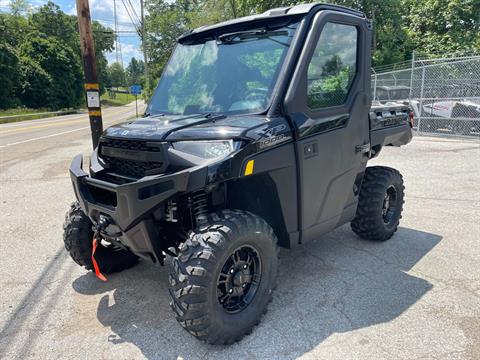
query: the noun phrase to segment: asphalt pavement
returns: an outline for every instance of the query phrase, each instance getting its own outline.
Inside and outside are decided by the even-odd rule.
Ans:
[[[88,114],[82,113],[41,119],[25,121],[4,124],[0,124],[0,149],[15,145],[21,145],[29,142],[42,140],[56,137],[69,138],[75,138],[88,132],[90,128]],[[102,112],[103,118],[104,126],[108,126],[120,120],[124,120],[128,117],[136,115],[135,102],[125,106],[104,108]],[[143,103],[141,103],[139,112],[144,109]]]
[[[133,269],[110,276],[107,283],[101,282],[73,262],[63,249],[62,228],[65,213],[74,198],[68,173],[68,165],[76,153],[88,154],[91,149],[88,120],[74,116],[0,126],[0,359],[294,359],[480,359],[480,143],[476,141],[417,137],[406,147],[385,149],[373,163],[395,167],[404,174],[406,193],[404,216],[397,234],[387,243],[361,241],[345,226],[309,244],[294,250],[281,250],[279,284],[268,312],[259,326],[245,340],[228,347],[209,346],[196,340],[179,326],[169,308],[167,289],[168,267],[158,267],[143,261]],[[104,110],[106,125],[121,120],[134,114],[134,106]]]

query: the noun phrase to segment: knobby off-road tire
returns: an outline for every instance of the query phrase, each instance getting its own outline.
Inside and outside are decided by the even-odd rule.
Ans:
[[[278,252],[277,239],[272,229],[263,219],[248,212],[232,210],[226,210],[216,214],[209,215],[206,223],[190,233],[189,238],[181,245],[179,255],[173,261],[169,278],[171,306],[179,323],[190,333],[199,339],[212,344],[230,344],[239,340],[245,335],[250,333],[266,311],[274,290],[278,264]],[[248,283],[249,273],[251,277],[251,283]]]
[[[79,202],[74,202],[66,215],[64,226],[64,232],[63,236],[65,248],[69,253],[72,258],[78,265],[83,266],[88,270],[93,270],[93,264],[91,260],[93,234],[92,223],[80,207]],[[95,258],[99,266],[101,272],[107,274],[121,271],[136,265],[139,258],[129,251],[111,246],[104,246],[99,244],[95,254]]]
[[[403,209],[404,197],[404,188],[403,179],[400,173],[396,170],[388,167],[374,166],[366,169],[359,195],[359,201],[355,218],[351,223],[351,227],[354,232],[362,238],[375,241],[384,241],[390,239],[397,230]]]

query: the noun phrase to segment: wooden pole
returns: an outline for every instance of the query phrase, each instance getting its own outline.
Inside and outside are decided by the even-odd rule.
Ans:
[[[76,0],[77,14],[82,58],[82,62],[84,73],[87,105],[89,116],[93,147],[95,149],[98,145],[99,139],[103,131],[102,116],[100,102],[100,92],[97,73],[93,34],[91,27],[91,20],[88,0]]]

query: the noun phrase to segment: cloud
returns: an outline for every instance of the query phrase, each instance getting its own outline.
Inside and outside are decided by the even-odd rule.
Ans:
[[[128,67],[127,66],[130,61],[132,57],[134,57],[138,60],[143,59],[143,55],[138,45],[124,42],[121,42],[121,46],[123,62],[124,62],[124,67]],[[107,59],[110,64],[114,62],[116,62],[116,53],[114,50],[113,52],[105,54]]]
[[[140,5],[139,0],[116,0],[117,20],[119,30],[128,31],[135,31],[135,26],[132,22],[132,18],[137,26],[139,26],[140,10]],[[90,10],[92,19],[96,20],[110,27],[114,28],[114,1],[112,0],[104,1],[106,0],[90,0]],[[72,15],[76,15],[76,6],[74,3],[67,12]],[[132,9],[128,4],[132,3],[134,11]],[[129,13],[125,7],[125,3],[128,7]]]
[[[140,38],[135,34],[136,29],[131,20],[123,3],[129,5],[129,0],[116,0],[118,31],[127,31],[127,33],[120,33],[120,41],[124,66],[126,67],[132,57],[139,59],[144,58],[140,50]],[[114,29],[114,0],[89,0],[90,10],[92,19],[98,21],[103,25],[112,29]],[[105,54],[109,63],[112,63],[116,61],[116,50]],[[138,17],[140,16],[140,5],[139,0],[130,0]],[[66,12],[72,15],[76,15],[76,5],[72,4]],[[136,20],[130,7],[129,8],[130,14],[134,20]]]

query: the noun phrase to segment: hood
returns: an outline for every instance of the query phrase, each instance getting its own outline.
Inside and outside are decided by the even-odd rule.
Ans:
[[[234,138],[243,136],[248,130],[268,122],[264,116],[254,116],[250,115],[244,116],[218,116],[192,115],[188,116],[182,115],[166,115],[162,116],[152,116],[133,120],[115,125],[106,129],[103,134],[104,137],[113,138],[121,138],[136,139],[156,141],[172,141],[194,139],[202,139],[206,140],[213,139]]]

